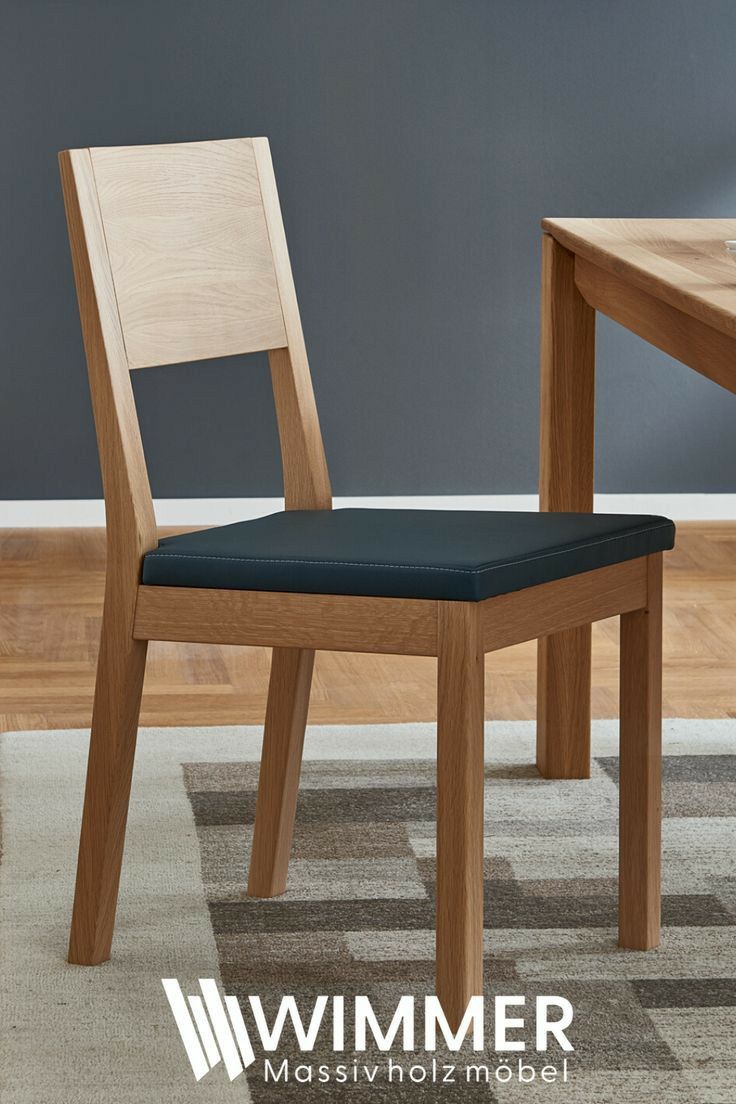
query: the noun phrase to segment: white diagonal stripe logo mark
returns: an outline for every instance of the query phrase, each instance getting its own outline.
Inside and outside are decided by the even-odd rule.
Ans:
[[[256,1059],[237,998],[225,995],[224,1004],[214,980],[200,978],[199,982],[204,1000],[196,995],[188,997],[188,1005],[177,979],[162,979],[162,983],[196,1079],[200,1080],[223,1059],[230,1081],[235,1080]]]
[[[252,1047],[239,1003],[236,997],[226,994],[225,1001],[245,1069],[255,1061],[255,1055]]]
[[[188,996],[188,1001],[194,1018],[209,1065],[211,1069],[220,1062],[221,1058],[202,1000],[199,996]]]
[[[236,1043],[228,1020],[226,1011],[214,979],[200,979],[200,985],[219,1048],[231,1081],[243,1072],[243,1068]]]
[[[199,1040],[196,1029],[179,984],[176,979],[162,979],[162,984],[196,1079],[201,1080],[209,1071],[210,1067]]]

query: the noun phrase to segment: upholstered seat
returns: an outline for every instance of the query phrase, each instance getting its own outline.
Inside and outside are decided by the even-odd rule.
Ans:
[[[653,516],[555,513],[369,509],[284,511],[258,519],[166,538],[144,558],[142,582],[149,585],[476,601],[673,548],[674,524],[665,518]]]

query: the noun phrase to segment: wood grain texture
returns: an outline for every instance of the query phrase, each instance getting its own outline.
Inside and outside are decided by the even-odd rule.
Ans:
[[[537,739],[536,764],[541,776],[551,779],[584,779],[590,777],[590,755],[592,633],[590,626],[580,626],[539,639],[537,647]]]
[[[484,648],[487,653],[551,633],[610,617],[645,605],[647,590],[646,556],[485,600],[480,605]]]
[[[436,991],[452,1030],[457,1030],[470,997],[483,994],[483,813],[484,791],[484,668],[481,617],[478,604],[455,602],[439,602],[437,720],[437,905],[436,928]]]
[[[593,510],[594,440],[595,315],[575,285],[575,257],[549,235],[542,236],[540,470],[540,509],[554,511],[589,511]],[[590,776],[590,690],[591,630],[586,625],[540,639],[538,647],[537,765],[543,776],[551,778],[582,778]]]
[[[107,565],[104,606],[69,952],[70,962],[95,965],[109,957],[113,931],[147,645],[133,639],[133,621],[142,555],[157,544],[155,521],[102,224],[88,151],[74,151],[60,155],[60,166],[106,502],[107,534]]]
[[[736,336],[736,264],[723,243],[736,237],[736,219],[548,219],[542,221],[543,230],[569,250],[644,292],[730,336]]]
[[[106,605],[98,663],[82,823],[68,955],[69,962],[82,965],[97,965],[110,957],[118,895],[147,648],[147,642],[132,640],[129,623],[118,619]]]
[[[540,505],[543,510],[588,512],[593,510],[594,439],[595,314],[578,290],[575,281],[575,257],[548,235],[542,237],[541,335],[540,352]]]
[[[129,367],[134,368],[251,352],[286,346],[287,340],[251,138],[221,141],[149,146],[96,148],[89,151],[102,213]]]
[[[128,580],[137,582],[141,557],[158,543],[150,489],[108,255],[105,235],[98,203],[90,156],[86,149],[62,152],[59,158],[70,243],[89,378],[105,497],[108,544],[108,568],[121,572]]]
[[[287,509],[329,509],[332,503],[331,490],[299,311],[268,140],[256,137],[253,141],[253,150],[286,334],[286,348],[275,348],[268,354],[278,421],[284,477],[285,503]]]
[[[414,655],[435,655],[437,644],[437,603],[429,600],[331,595],[141,586],[139,590],[134,633],[137,638],[320,649],[396,653]]]
[[[283,893],[286,889],[288,865],[293,835],[304,735],[307,718],[314,657],[313,651],[290,648],[274,649],[270,678],[248,885],[248,894],[253,897],[271,897]]]
[[[644,950],[657,946],[660,938],[661,795],[662,605],[662,554],[649,556],[647,608],[624,615],[621,619],[620,755],[619,896],[619,942],[622,947]]]
[[[89,727],[100,631],[105,573],[105,534],[103,529],[0,530],[0,728],[7,730]],[[676,549],[665,557],[664,708],[666,717],[736,717],[736,524],[720,523],[679,523]],[[154,642],[150,644],[140,723],[148,725],[263,725],[271,654],[267,648]],[[317,654],[309,719],[316,724],[435,721],[436,663],[431,657],[339,652]],[[486,716],[530,721],[536,717],[536,641],[497,650],[486,657]],[[619,623],[613,618],[593,625],[592,711],[595,717],[617,718],[619,705]]]
[[[730,391],[736,392],[736,335],[730,336],[650,295],[610,272],[578,256],[575,266],[576,283],[585,300],[594,308],[671,356]],[[731,261],[736,270],[736,261]]]

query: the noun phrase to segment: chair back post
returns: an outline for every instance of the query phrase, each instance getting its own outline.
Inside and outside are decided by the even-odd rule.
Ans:
[[[131,582],[137,582],[143,554],[157,545],[155,516],[112,276],[90,154],[87,148],[61,152],[59,157],[71,252],[86,356],[104,492],[107,530],[107,590],[118,581],[129,587]]]
[[[286,509],[330,509],[332,504],[331,488],[301,322],[268,140],[264,138],[254,138],[252,142],[287,340],[287,347],[268,351],[281,448]]]

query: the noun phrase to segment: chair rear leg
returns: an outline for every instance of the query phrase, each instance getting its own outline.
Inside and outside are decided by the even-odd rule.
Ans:
[[[483,993],[483,922],[484,658],[478,605],[470,603],[442,602],[438,603],[438,695],[436,992],[451,1028],[456,1031],[470,998]]]
[[[537,767],[542,777],[550,779],[586,779],[590,777],[591,751],[591,625],[584,625],[540,639],[538,643],[537,716]]]
[[[662,665],[662,557],[661,553],[648,557],[648,607],[621,616],[619,885],[619,942],[622,947],[644,950],[657,946],[660,940],[661,882],[661,731]]]
[[[273,648],[269,687],[248,887],[248,895],[254,897],[272,897],[283,893],[286,888],[288,865],[292,842],[304,737],[307,718],[315,651],[295,648]]]
[[[106,599],[97,671],[87,775],[68,957],[69,962],[82,965],[95,965],[107,960],[110,955],[115,918],[147,648],[147,641],[134,640],[126,631],[125,619],[111,616],[109,603]]]

